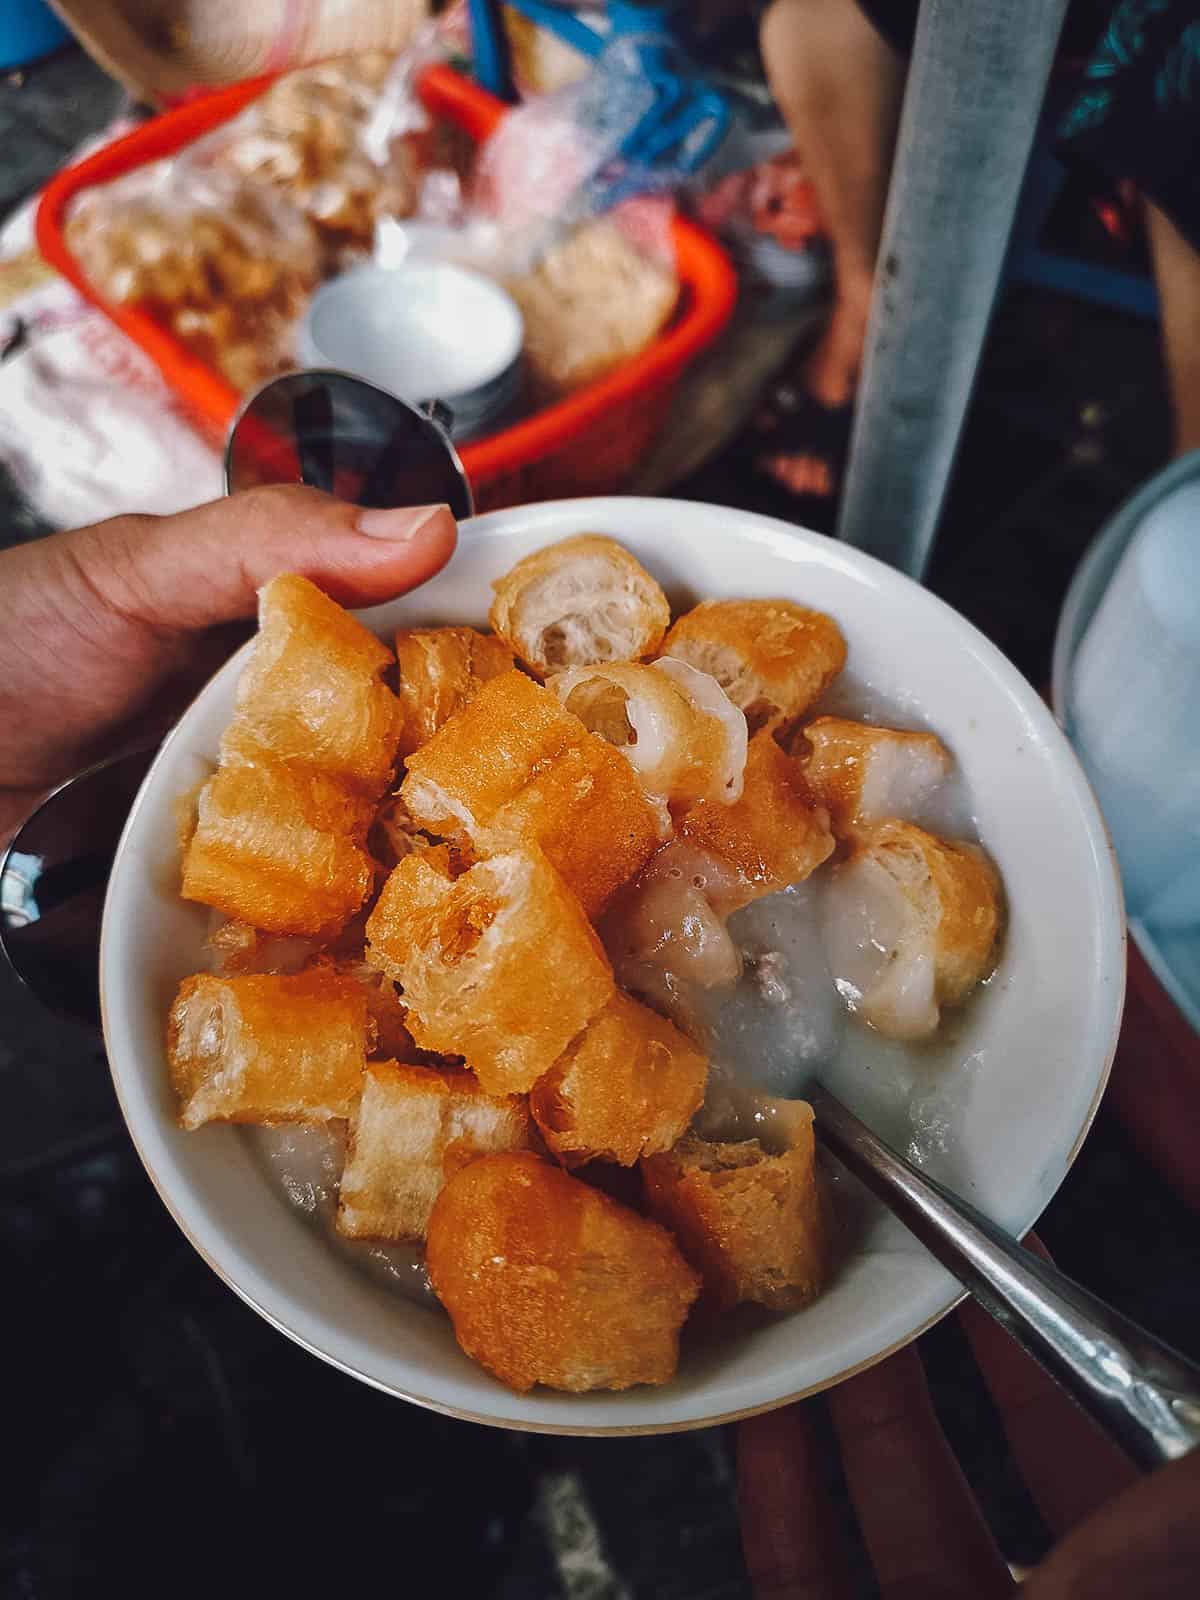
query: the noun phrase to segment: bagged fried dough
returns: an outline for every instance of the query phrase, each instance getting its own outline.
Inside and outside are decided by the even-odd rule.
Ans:
[[[372,54],[328,62],[283,77],[239,116],[196,146],[188,159],[191,166],[211,166],[231,172],[257,188],[271,188],[299,211],[316,231],[324,274],[369,256],[378,219],[410,216],[416,207],[422,159],[422,136],[428,123],[418,104],[416,117],[397,114],[393,96],[385,100],[392,63],[386,55]],[[381,104],[388,113],[383,137],[370,140],[367,132],[378,120]]]
[[[142,308],[167,326],[194,355],[217,368],[236,389],[251,388],[293,364],[295,324],[318,281],[318,244],[309,222],[268,187],[247,185],[234,173],[215,168],[191,172],[186,183],[178,181],[174,163],[160,163],[83,194],[75,204],[67,228],[68,243],[96,288],[111,303]]]
[[[135,171],[78,199],[68,226],[68,242],[96,286],[111,303],[141,306],[162,322],[201,360],[217,368],[238,389],[250,388],[294,364],[294,329],[313,290],[323,278],[370,255],[378,222],[412,215],[433,144],[428,119],[413,90],[411,69],[378,52],[322,64],[281,78],[240,114],[179,155]]]
[[[565,394],[600,379],[644,349],[670,319],[678,297],[678,281],[672,269],[634,244],[614,219],[603,219],[585,224],[547,254],[532,272],[505,281],[525,318],[525,356],[536,385],[546,394]]]

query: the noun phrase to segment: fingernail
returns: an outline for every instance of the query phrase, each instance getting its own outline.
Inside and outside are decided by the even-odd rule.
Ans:
[[[358,531],[366,536],[398,542],[410,541],[418,537],[431,522],[450,510],[446,504],[422,507],[371,508],[360,511],[356,524]]]

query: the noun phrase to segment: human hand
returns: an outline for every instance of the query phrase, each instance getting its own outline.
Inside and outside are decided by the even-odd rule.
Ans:
[[[987,1314],[970,1304],[960,1313],[972,1350],[1002,1418],[1014,1458],[1051,1533],[1061,1540],[1021,1588],[1029,1600],[1171,1600],[1200,1593],[1200,1452],[1142,1479],[1117,1450]],[[849,1494],[883,1600],[983,1600],[1011,1593],[1014,1583],[936,1418],[915,1346],[832,1389],[828,1397]],[[759,1600],[848,1600],[856,1592],[803,1402],[747,1421],[739,1429],[738,1464],[740,1513],[746,1560]]]
[[[4,603],[4,627],[0,642],[0,846],[42,795],[83,766],[162,733],[198,687],[247,632],[258,587],[282,571],[299,571],[343,604],[374,604],[412,589],[441,569],[455,548],[456,526],[446,506],[364,511],[306,488],[285,486],[250,490],[171,517],[126,516],[0,552],[0,590]]]

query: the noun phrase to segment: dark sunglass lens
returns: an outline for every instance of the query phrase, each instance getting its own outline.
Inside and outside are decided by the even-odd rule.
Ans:
[[[230,492],[266,483],[305,482],[364,507],[446,502],[459,519],[471,515],[473,508],[465,476],[443,429],[417,409],[360,380],[336,373],[295,373],[276,380],[253,398],[235,425],[227,448],[227,481]]]

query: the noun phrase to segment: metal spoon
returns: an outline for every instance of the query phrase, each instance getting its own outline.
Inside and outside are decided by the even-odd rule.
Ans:
[[[362,506],[447,503],[459,520],[474,514],[470,485],[447,431],[449,413],[435,405],[420,410],[357,378],[332,371],[306,371],[275,378],[250,398],[231,426],[225,449],[225,492],[278,483],[305,483]],[[156,751],[143,749],[94,766],[61,784],[20,827],[0,862],[0,947],[19,978],[53,1011],[99,1026],[97,958],[101,917],[109,871],[126,817]]]
[[[1200,1368],[1045,1261],[1031,1254],[974,1208],[895,1153],[825,1088],[810,1083],[805,1094],[815,1110],[815,1129],[825,1146],[887,1206],[995,1319],[1025,1348],[1137,1465],[1147,1470],[1180,1457],[1200,1443]]]
[[[52,1010],[78,1021],[99,1023],[97,955],[101,914],[110,868],[125,820],[155,752],[144,748],[94,767],[60,785],[23,823],[0,862],[0,946],[18,977]]]

